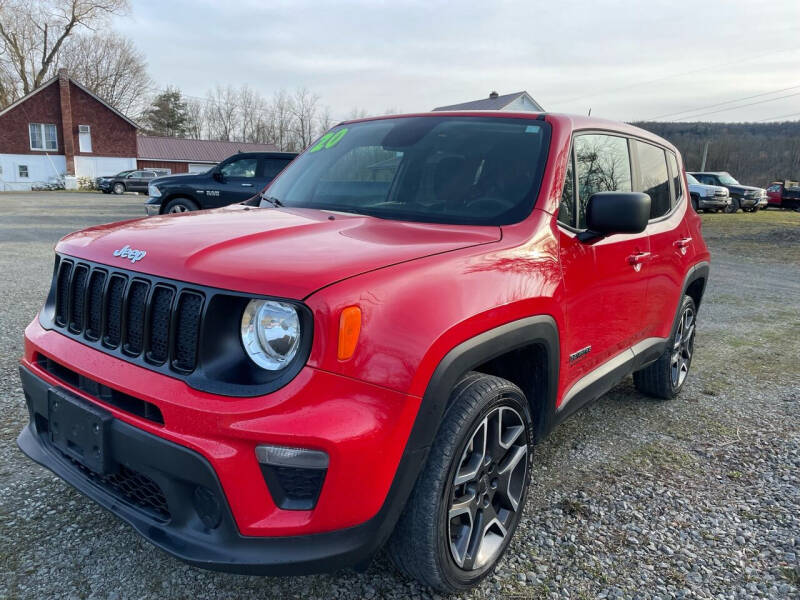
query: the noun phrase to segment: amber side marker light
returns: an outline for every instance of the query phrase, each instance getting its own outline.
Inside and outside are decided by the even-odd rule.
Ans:
[[[350,306],[343,310],[340,317],[338,345],[338,360],[346,360],[351,358],[354,353],[359,337],[361,325],[361,309],[356,306]]]

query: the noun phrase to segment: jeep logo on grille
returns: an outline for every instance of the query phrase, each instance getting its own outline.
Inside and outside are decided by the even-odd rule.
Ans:
[[[134,263],[142,259],[146,255],[146,251],[140,250],[131,249],[129,245],[125,245],[123,248],[115,250],[112,254],[116,257],[131,259],[129,260]]]

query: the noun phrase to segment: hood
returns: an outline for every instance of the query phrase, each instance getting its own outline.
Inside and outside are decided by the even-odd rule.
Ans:
[[[181,173],[165,175],[159,176],[149,181],[149,183],[154,184],[166,184],[175,182],[180,180],[186,177],[194,177],[207,174],[207,171],[201,171],[203,172],[187,173]],[[208,165],[209,170],[215,166],[213,165]]]
[[[690,190],[701,190],[715,192],[721,191],[727,194],[728,192],[728,188],[721,186],[699,183],[693,183],[689,185]]]
[[[411,223],[308,209],[280,208],[255,208],[233,205],[219,210],[157,216],[94,227],[68,235],[55,246],[57,252],[115,267],[208,286],[244,292],[300,299],[331,283],[386,266],[452,250],[501,240],[501,229],[495,226],[463,226]]]
[[[732,192],[736,192],[742,194],[746,192],[756,191],[757,192],[762,192],[765,190],[762,188],[740,184],[736,185],[731,185],[727,188]]]

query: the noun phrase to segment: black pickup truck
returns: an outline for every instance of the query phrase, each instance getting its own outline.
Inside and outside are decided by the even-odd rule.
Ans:
[[[148,215],[185,212],[218,207],[244,201],[258,193],[286,166],[295,158],[296,153],[268,152],[251,152],[232,155],[208,171],[197,174],[185,174],[160,177],[151,181],[148,187],[149,198],[144,207]]]

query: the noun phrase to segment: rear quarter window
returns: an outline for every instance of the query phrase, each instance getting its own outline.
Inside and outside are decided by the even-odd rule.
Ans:
[[[664,149],[648,143],[637,140],[632,140],[632,148],[638,158],[639,176],[635,191],[639,191],[648,194],[651,199],[651,209],[650,218],[655,219],[668,213],[672,205],[669,177]]]

